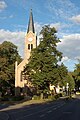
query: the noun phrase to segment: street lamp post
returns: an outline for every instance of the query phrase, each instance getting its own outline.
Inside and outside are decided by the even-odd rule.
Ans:
[[[69,83],[67,83],[66,88],[66,95],[69,95]]]

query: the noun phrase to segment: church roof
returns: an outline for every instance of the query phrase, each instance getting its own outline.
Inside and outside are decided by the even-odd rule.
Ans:
[[[33,18],[32,10],[31,8],[30,14],[28,27],[27,34],[30,30],[31,31],[34,33],[35,33],[34,27],[34,23]]]

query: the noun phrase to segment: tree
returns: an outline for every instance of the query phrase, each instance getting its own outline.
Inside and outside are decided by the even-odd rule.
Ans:
[[[17,45],[16,47],[13,43],[5,41],[1,44],[0,45],[0,83],[1,91],[4,91],[5,94],[7,87],[10,87],[11,89],[11,91],[14,87],[14,73],[15,75],[14,70],[14,66],[16,59],[19,63],[21,61],[21,57],[19,55],[17,49]]]
[[[66,80],[68,73],[67,67],[65,66],[64,66],[63,62],[62,64],[58,66],[57,70],[56,74],[57,73],[56,79],[57,78],[55,82],[56,82],[56,85],[58,83],[61,87],[66,85],[67,80]]]
[[[75,86],[78,91],[80,87],[80,60],[78,60],[78,64],[75,65],[75,69],[72,75],[74,79],[75,83]]]
[[[67,76],[67,82],[69,83],[69,87],[70,91],[74,90],[75,86],[75,82],[72,76],[72,73],[70,71]]]
[[[42,36],[40,43],[38,47],[32,50],[30,60],[29,58],[29,62],[26,66],[24,70],[26,73],[27,74],[29,75],[31,80],[32,80],[33,85],[37,88],[38,91],[44,91],[42,92],[49,90],[49,85],[51,84],[55,84],[58,79],[59,74],[58,69],[61,69],[58,64],[59,61],[61,61],[62,55],[62,53],[58,51],[56,47],[57,47],[57,43],[61,41],[57,38],[56,33],[57,32],[54,27],[52,28],[48,25],[47,25],[43,27],[40,33]]]

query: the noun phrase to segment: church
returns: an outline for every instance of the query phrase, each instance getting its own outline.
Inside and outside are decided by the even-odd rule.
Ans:
[[[27,91],[27,88],[31,87],[31,83],[28,79],[27,74],[26,77],[23,71],[26,64],[28,64],[28,60],[30,56],[30,53],[33,48],[36,48],[37,44],[37,37],[35,33],[34,24],[32,11],[31,9],[30,13],[28,27],[27,32],[25,36],[25,41],[24,42],[25,46],[24,53],[24,59],[23,60],[19,65],[17,61],[15,63],[15,96],[21,95],[21,93],[24,94],[25,93],[26,95]]]
[[[32,10],[30,10],[30,13],[28,26],[27,31],[25,37],[24,43],[25,47],[24,52],[24,59],[23,60],[19,65],[17,61],[15,63],[15,96],[18,96],[22,94],[23,95],[31,94],[30,93],[32,88],[33,90],[34,87],[32,85],[31,81],[28,79],[28,75],[27,75],[23,72],[24,70],[24,66],[25,68],[26,64],[28,64],[30,56],[31,51],[32,49],[37,47],[37,37],[35,33],[34,23],[33,18]],[[56,86],[53,85],[48,86],[50,87],[50,91],[55,89],[53,88]],[[55,88],[59,89],[58,90],[58,94],[60,91],[60,90],[59,86]]]

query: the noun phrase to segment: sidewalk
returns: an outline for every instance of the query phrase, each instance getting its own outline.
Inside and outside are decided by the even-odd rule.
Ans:
[[[17,109],[21,108],[21,107],[30,105],[35,104],[39,104],[49,102],[51,100],[46,100],[42,99],[44,100],[32,100],[19,103],[11,104],[8,103],[8,105],[6,104],[4,105],[8,107],[3,107],[0,111],[1,112],[8,110],[11,110],[16,108]]]
[[[31,100],[23,102],[14,102],[14,104],[9,103],[5,104],[1,110],[0,111],[1,112],[3,112],[9,110],[16,109],[14,108],[18,109],[24,106],[28,106],[34,104],[43,104],[49,102],[53,102],[58,101],[56,100],[47,99],[44,99],[40,100]],[[65,97],[60,97],[58,100],[64,100],[68,98],[70,96],[63,96]]]

